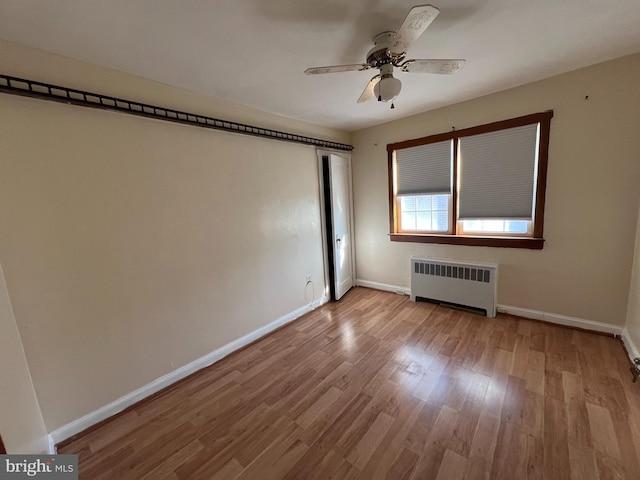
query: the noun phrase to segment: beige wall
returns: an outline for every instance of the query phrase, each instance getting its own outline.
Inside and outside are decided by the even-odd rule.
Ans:
[[[633,263],[633,271],[629,294],[628,308],[626,322],[626,328],[631,339],[636,349],[640,349],[640,211],[639,211],[636,234],[635,253]]]
[[[355,149],[353,157],[357,264],[358,279],[409,287],[409,258],[415,254],[461,259],[496,262],[500,264],[498,303],[619,325],[625,322],[640,189],[640,141],[638,117],[640,110],[640,54],[609,62],[354,133],[353,142]],[[551,126],[545,229],[546,244],[542,251],[389,242],[388,236],[387,158],[386,144],[472,126],[542,111],[555,110]],[[401,95],[395,108],[402,108]]]
[[[27,363],[23,347],[14,316],[1,266],[0,269],[0,433],[8,453],[41,453],[46,452],[48,447],[47,434]]]
[[[118,398],[147,383],[309,303],[305,274],[314,278],[316,299],[324,290],[316,152],[313,147],[237,135],[9,95],[0,95],[0,171],[0,256],[46,427],[51,431]],[[3,73],[69,85],[161,105],[344,142],[350,140],[347,134],[269,115],[115,72],[2,42]]]

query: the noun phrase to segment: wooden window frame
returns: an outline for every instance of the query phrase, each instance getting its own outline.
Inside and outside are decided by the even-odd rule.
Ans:
[[[390,241],[478,246],[534,249],[539,250],[543,248],[544,215],[548,162],[548,152],[551,120],[553,116],[553,110],[542,112],[468,128],[428,136],[387,145],[388,165],[389,215]],[[540,123],[538,166],[536,177],[535,208],[533,222],[533,236],[528,237],[522,236],[517,237],[457,234],[458,139],[465,137],[533,124]],[[451,234],[423,233],[399,233],[396,197],[394,192],[393,159],[395,150],[413,147],[453,139],[453,184],[451,194]]]

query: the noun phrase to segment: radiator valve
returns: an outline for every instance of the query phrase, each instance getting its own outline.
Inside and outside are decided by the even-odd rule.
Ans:
[[[635,383],[638,379],[640,375],[640,357],[638,357],[633,360],[633,365],[631,368],[631,372],[633,376],[633,382]]]

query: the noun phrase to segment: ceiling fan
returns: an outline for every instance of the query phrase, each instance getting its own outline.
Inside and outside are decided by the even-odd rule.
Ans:
[[[425,30],[439,13],[439,9],[431,5],[421,5],[412,8],[397,33],[389,31],[381,33],[374,38],[374,46],[367,54],[366,63],[307,68],[304,74],[311,75],[352,71],[362,71],[377,67],[381,71],[371,79],[358,100],[359,104],[375,98],[382,102],[392,102],[399,95],[401,88],[401,81],[393,76],[394,67],[398,67],[402,72],[419,73],[452,74],[457,72],[464,66],[466,59],[412,59],[404,61],[410,46]],[[394,108],[393,102],[390,107]]]

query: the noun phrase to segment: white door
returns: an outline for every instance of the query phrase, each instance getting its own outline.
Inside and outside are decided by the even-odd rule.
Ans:
[[[336,300],[340,299],[354,284],[353,271],[353,264],[351,220],[351,190],[350,159],[334,154],[330,154],[329,163],[331,198],[331,223],[333,235],[334,282]]]

